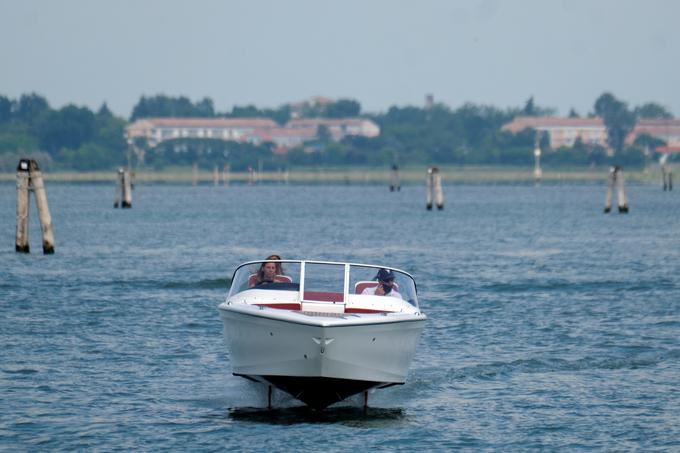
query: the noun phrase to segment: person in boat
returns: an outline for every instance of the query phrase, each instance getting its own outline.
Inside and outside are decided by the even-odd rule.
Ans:
[[[398,298],[403,299],[397,288],[394,273],[390,270],[381,268],[375,278],[378,281],[378,285],[367,287],[362,291],[362,295],[385,295]]]
[[[264,261],[256,273],[251,275],[249,279],[249,287],[253,287],[259,285],[277,282],[282,283],[288,283],[293,282],[291,278],[285,275],[282,266],[280,262]],[[280,255],[271,255],[266,258],[266,260],[281,260]]]

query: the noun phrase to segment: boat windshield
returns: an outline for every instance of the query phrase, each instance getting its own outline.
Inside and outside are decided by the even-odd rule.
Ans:
[[[252,288],[257,289],[279,290],[290,291],[299,291],[300,275],[300,270],[301,266],[300,262],[278,261],[273,261],[267,262],[263,261],[261,262],[253,262],[242,265],[236,271],[233,277],[229,295],[230,296]]]
[[[279,261],[260,261],[247,263],[237,268],[232,280],[229,297],[250,289],[260,289],[299,292],[303,289],[303,294],[294,297],[307,301],[342,302],[346,303],[357,298],[381,296],[399,298],[418,308],[417,292],[414,280],[409,274],[396,269],[371,265],[330,262],[281,260]]]
[[[349,290],[351,294],[370,296],[380,295],[381,296],[400,298],[418,308],[417,293],[415,283],[411,276],[399,270],[387,268],[382,268],[378,266],[358,265],[350,265],[349,284]]]

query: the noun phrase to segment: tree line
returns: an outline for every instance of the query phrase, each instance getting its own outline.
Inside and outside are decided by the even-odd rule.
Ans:
[[[282,126],[290,120],[292,111],[290,104],[285,104],[275,109],[260,109],[253,105],[235,106],[228,112],[215,112],[213,101],[209,98],[204,98],[194,103],[188,98],[183,96],[177,97],[169,97],[162,94],[150,97],[142,96],[133,109],[130,119],[132,121],[143,118],[156,117],[162,117],[243,118],[264,117],[272,119]],[[359,116],[361,109],[359,102],[349,99],[340,99],[333,102],[323,104],[303,102],[298,106],[300,116],[306,118],[343,118]]]
[[[22,95],[19,99],[13,100],[5,96],[0,96],[0,171],[14,171],[21,156],[35,157],[43,168],[52,169],[92,170],[114,168],[122,163],[125,155],[126,143],[124,136],[125,120],[114,115],[104,103],[95,113],[86,107],[79,107],[71,104],[59,109],[52,109],[45,98],[35,93]]]
[[[294,166],[391,165],[501,165],[532,166],[535,131],[527,130],[514,134],[501,129],[517,115],[534,116],[554,115],[554,109],[537,105],[531,96],[522,107],[503,109],[491,106],[468,103],[454,109],[441,103],[429,107],[391,107],[387,112],[375,114],[362,113],[359,101],[346,99],[323,103],[286,104],[274,109],[261,109],[251,105],[234,107],[228,112],[216,112],[212,99],[206,98],[193,102],[186,97],[142,96],[133,109],[129,119],[117,117],[104,104],[96,111],[70,104],[58,109],[52,108],[43,96],[31,92],[16,99],[0,96],[0,171],[13,171],[19,158],[27,155],[37,158],[45,168],[57,170],[108,170],[127,163],[129,154],[123,131],[129,121],[149,117],[216,117],[237,118],[266,117],[284,125],[291,117],[293,107],[301,117],[339,118],[360,116],[374,120],[381,127],[381,134],[374,138],[350,136],[339,142],[332,141],[327,131],[320,130],[317,139],[285,154],[276,154],[272,143],[254,144],[205,139],[179,139],[163,142],[154,148],[145,150],[144,164],[157,169],[169,166],[197,164],[205,168],[227,164],[237,172],[250,166],[273,170]],[[641,167],[652,158],[644,151],[663,143],[653,137],[643,136],[629,146],[623,141],[639,118],[672,118],[672,114],[660,104],[648,103],[633,108],[610,93],[603,93],[595,102],[590,116],[600,116],[606,126],[609,146],[616,152],[612,158],[603,147],[578,141],[572,148],[543,152],[542,161],[546,166],[596,166],[614,164]],[[542,149],[549,150],[548,138],[544,135],[541,140]],[[572,108],[570,116],[579,116]]]

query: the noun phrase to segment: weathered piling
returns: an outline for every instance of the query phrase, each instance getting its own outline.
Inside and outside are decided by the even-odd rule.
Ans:
[[[394,164],[391,169],[390,180],[390,191],[400,191],[400,183],[399,170],[398,165]]]
[[[218,167],[219,166],[215,165],[213,171],[213,183],[216,188],[219,184],[219,176]]]
[[[123,170],[122,181],[122,199],[121,208],[132,208],[132,173],[129,169]]]
[[[47,201],[42,174],[36,161],[32,159],[21,159],[17,168],[17,220],[16,243],[15,248],[16,252],[25,253],[29,253],[28,234],[28,220],[29,190],[33,191],[36,199],[36,204],[42,233],[43,247],[44,254],[54,254],[54,239],[52,227],[52,222]]]
[[[444,198],[441,183],[441,175],[437,167],[431,167],[427,169],[426,188],[426,206],[427,210],[432,210],[433,198],[438,210],[444,209]]]
[[[535,164],[533,174],[535,182],[540,182],[542,178],[542,171],[540,163],[541,151],[540,147],[536,146],[534,150],[534,156]]]
[[[441,180],[441,175],[436,167],[433,169],[434,177],[435,202],[438,210],[442,210],[444,207],[444,198]]]
[[[16,240],[15,251],[19,253],[29,253],[30,251],[28,240],[28,225],[29,189],[29,164],[28,160],[21,159],[17,168],[17,206],[16,213]]]
[[[127,169],[119,168],[117,172],[116,185],[116,193],[114,203],[114,208],[132,208],[132,176],[131,171]]]
[[[608,214],[611,210],[612,198],[614,190],[617,190],[617,201],[619,213],[628,213],[629,210],[625,193],[625,182],[622,169],[618,166],[610,168],[608,179],[608,186],[606,194],[604,212]]]
[[[248,166],[247,171],[248,169],[248,183],[249,185],[253,185],[255,182],[255,178],[254,171],[252,167],[253,166]]]
[[[432,173],[433,169],[431,167],[427,169],[426,184],[426,209],[431,211],[433,204],[433,177]]]
[[[124,171],[122,167],[117,170],[115,188],[114,208],[118,208],[122,202],[123,198],[124,176],[123,177]]]
[[[192,167],[192,185],[195,186],[197,185],[198,181],[198,167],[197,163],[194,163]]]
[[[222,180],[224,186],[229,186],[230,182],[230,165],[228,164],[223,165]]]
[[[663,163],[661,167],[662,174],[663,188],[664,191],[672,191],[673,187],[672,175],[672,171],[671,167],[667,164]]]
[[[54,240],[51,216],[49,210],[42,174],[35,160],[30,160],[29,166],[30,172],[30,179],[29,184],[34,193],[36,200],[36,204],[38,211],[38,215],[41,226],[43,242],[43,250],[44,254],[54,254]]]
[[[624,180],[623,171],[620,167],[616,167],[617,171],[616,177],[618,184],[618,197],[617,197],[619,213],[628,213],[629,210],[625,193]]]
[[[612,197],[613,191],[615,186],[616,180],[615,170],[614,167],[610,167],[610,169],[607,180],[608,184],[605,199],[604,213],[608,213],[611,211]]]

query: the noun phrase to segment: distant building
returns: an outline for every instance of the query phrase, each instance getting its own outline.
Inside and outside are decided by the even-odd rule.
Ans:
[[[328,106],[334,103],[332,99],[320,96],[314,96],[309,100],[297,102],[289,104],[291,118],[296,119],[301,118],[304,114],[305,110],[315,109]]]
[[[639,120],[632,134],[627,137],[627,143],[632,143],[638,135],[647,134],[653,137],[664,141],[667,145],[656,149],[660,152],[680,152],[680,120],[676,119],[648,119],[644,120]]]
[[[260,142],[271,142],[275,144],[274,152],[278,154],[285,154],[288,150],[313,140],[317,139],[317,129],[312,129],[277,127],[277,128],[258,130],[253,133],[258,137]]]
[[[428,110],[432,109],[434,105],[434,95],[432,94],[427,94],[425,97],[425,109]]]
[[[380,135],[380,127],[370,119],[356,118],[329,119],[319,118],[311,118],[309,119],[295,119],[291,120],[287,123],[286,128],[293,129],[302,129],[318,131],[319,127],[326,126],[333,140],[338,141],[347,136],[353,136],[376,137]]]
[[[514,118],[512,122],[505,124],[502,129],[513,133],[517,133],[527,128],[531,128],[538,131],[547,133],[549,138],[550,146],[553,150],[562,147],[572,147],[579,137],[584,144],[599,145],[605,147],[607,146],[607,135],[605,126],[601,118],[570,118],[548,117],[533,117],[519,116]]]
[[[150,146],[153,147],[164,141],[181,138],[202,138],[249,142],[257,142],[258,138],[256,131],[268,130],[278,127],[277,123],[271,119],[261,118],[245,118],[241,119],[221,118],[146,118],[135,121],[126,128],[126,137],[130,142],[136,138],[145,138]]]
[[[126,139],[131,143],[138,138],[145,138],[150,147],[154,147],[163,141],[182,138],[193,138],[214,139],[252,143],[274,142],[277,152],[286,152],[287,150],[318,138],[319,127],[325,126],[333,140],[338,141],[347,136],[354,135],[369,137],[377,137],[380,133],[380,128],[371,120],[360,118],[326,119],[320,118],[291,120],[283,128],[274,121],[267,118],[146,118],[135,121],[126,127]]]
[[[601,118],[571,118],[549,117],[535,117],[517,116],[509,123],[505,124],[502,129],[513,133],[517,133],[527,128],[531,128],[548,134],[551,149],[563,147],[572,147],[579,137],[583,143],[608,147],[606,126]],[[626,139],[626,143],[631,144],[640,134],[646,134],[666,142],[669,148],[680,148],[680,119],[640,119]]]

